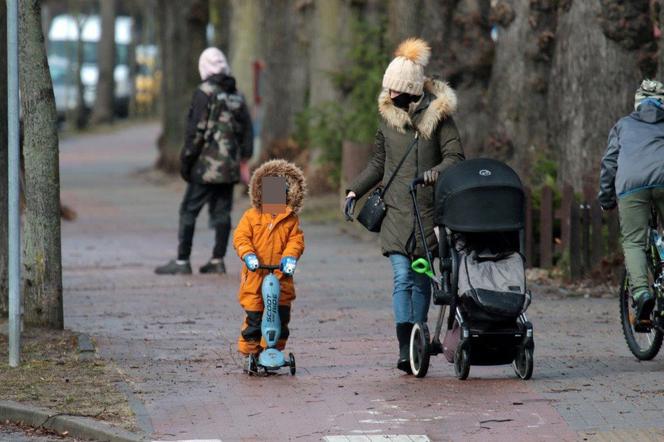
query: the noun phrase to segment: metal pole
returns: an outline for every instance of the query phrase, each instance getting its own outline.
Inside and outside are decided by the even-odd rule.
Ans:
[[[18,60],[18,0],[7,0],[7,41],[8,93],[8,205],[8,243],[9,310],[9,366],[18,367],[20,359],[21,306],[20,279],[20,255],[21,251],[20,240],[19,183],[20,156],[19,137],[19,83]]]

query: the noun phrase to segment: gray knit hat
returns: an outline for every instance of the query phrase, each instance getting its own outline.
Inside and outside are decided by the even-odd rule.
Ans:
[[[637,90],[635,94],[635,110],[637,110],[642,101],[648,98],[653,98],[658,100],[664,104],[664,85],[660,81],[645,79],[647,80],[643,80],[640,86]]]

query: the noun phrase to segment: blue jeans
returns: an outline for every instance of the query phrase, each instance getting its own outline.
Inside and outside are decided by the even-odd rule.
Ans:
[[[430,302],[431,286],[430,280],[426,275],[418,274],[411,269],[411,262],[409,258],[400,254],[392,254],[388,256],[393,269],[394,286],[393,291],[393,307],[395,320],[396,324],[405,323],[426,322]]]

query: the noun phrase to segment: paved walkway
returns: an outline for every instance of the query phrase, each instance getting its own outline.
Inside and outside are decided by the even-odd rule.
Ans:
[[[134,126],[117,133],[81,136],[62,142],[62,199],[79,213],[78,221],[63,226],[66,327],[95,335],[102,356],[114,360],[131,381],[139,422],[155,439],[284,440],[312,441],[344,435],[421,435],[433,440],[614,440],[620,437],[643,440],[664,438],[664,390],[661,386],[664,358],[641,364],[629,355],[620,331],[617,299],[560,298],[553,289],[537,288],[529,314],[536,332],[535,374],[532,382],[517,381],[510,367],[473,367],[468,382],[454,379],[452,366],[441,357],[433,358],[428,377],[422,380],[400,375],[394,368],[396,349],[390,304],[391,276],[388,261],[381,257],[375,244],[340,234],[335,226],[304,224],[307,249],[296,274],[298,298],[294,305],[290,349],[297,356],[298,376],[285,375],[252,379],[243,374],[233,348],[243,314],[235,298],[239,280],[240,262],[229,249],[227,276],[156,277],[152,269],[175,254],[177,214],[182,185],[157,185],[136,172],[154,163],[157,125]],[[195,239],[193,265],[202,265],[209,256],[212,236],[203,217]],[[235,221],[247,203],[241,200],[234,215]]]

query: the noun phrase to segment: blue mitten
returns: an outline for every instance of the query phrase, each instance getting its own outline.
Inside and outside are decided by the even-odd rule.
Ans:
[[[281,258],[280,265],[280,269],[283,274],[287,276],[293,276],[296,268],[297,262],[296,258],[288,256]]]
[[[243,259],[248,269],[248,270],[253,271],[252,272],[257,270],[260,264],[258,259],[255,254],[251,253],[246,255],[245,255]]]

